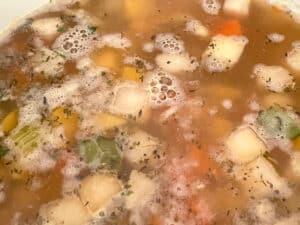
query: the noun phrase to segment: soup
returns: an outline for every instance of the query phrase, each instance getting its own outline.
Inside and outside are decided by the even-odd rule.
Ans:
[[[300,66],[299,15],[296,1],[271,1],[267,4],[258,0],[191,0],[187,1],[177,0],[83,0],[79,1],[55,1],[26,19],[3,40],[0,50],[0,112],[1,126],[0,165],[0,224],[25,225],[203,225],[295,225],[300,223],[300,147],[299,88]]]

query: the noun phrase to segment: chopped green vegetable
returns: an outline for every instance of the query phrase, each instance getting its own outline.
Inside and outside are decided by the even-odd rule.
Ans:
[[[65,26],[61,25],[62,26],[57,26],[57,32],[61,32],[60,33],[67,31],[66,30]]]
[[[257,120],[257,124],[262,127],[267,134],[273,136],[279,136],[284,137],[290,139],[294,139],[300,136],[300,124],[293,118],[291,116],[286,110],[281,107],[276,105],[269,108],[260,112],[259,113]]]
[[[8,153],[9,149],[1,145],[0,146],[0,160],[2,158]]]
[[[88,28],[92,33],[96,32],[97,28],[96,26],[89,26]]]
[[[94,167],[102,167],[112,169],[119,169],[121,164],[121,158],[120,153],[117,147],[114,139],[110,139],[102,137],[97,137],[89,140],[83,141],[78,145],[77,151],[81,156],[84,160],[85,162]]]
[[[22,153],[27,154],[33,151],[38,145],[40,140],[39,129],[35,127],[29,126],[24,126],[24,127],[20,129],[17,133],[12,136],[12,141],[13,139],[14,143],[18,150],[20,150]]]

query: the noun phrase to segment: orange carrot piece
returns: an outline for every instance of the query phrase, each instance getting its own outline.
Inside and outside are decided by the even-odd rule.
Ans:
[[[219,34],[228,35],[242,35],[242,28],[240,23],[239,20],[228,20],[226,21],[220,25],[219,29],[217,29],[217,33]]]
[[[147,224],[152,225],[162,225],[162,222],[160,217],[156,215],[152,215],[149,219]]]

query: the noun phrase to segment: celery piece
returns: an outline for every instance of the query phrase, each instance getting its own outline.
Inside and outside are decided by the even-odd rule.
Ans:
[[[28,154],[32,152],[38,145],[40,140],[39,129],[36,127],[28,126],[24,126],[16,133],[12,136],[12,140],[13,140],[17,150],[21,151],[24,154]]]

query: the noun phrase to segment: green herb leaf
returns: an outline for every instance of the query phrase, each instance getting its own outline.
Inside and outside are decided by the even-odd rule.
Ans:
[[[300,136],[300,124],[293,118],[290,115],[285,109],[277,105],[269,108],[260,112],[259,113],[257,120],[257,124],[262,127],[267,134],[273,136],[273,137],[277,136],[281,136],[290,139],[294,139]]]
[[[61,32],[60,33],[67,31],[66,30],[65,26],[61,25],[59,26],[57,26],[57,32]]]
[[[1,145],[0,146],[0,160],[2,158],[8,153],[9,149]]]
[[[77,151],[84,160],[88,164],[93,167],[99,167],[118,170],[120,168],[121,164],[121,158],[120,153],[117,147],[114,139],[110,139],[102,137],[97,137],[89,140],[83,141],[78,145]]]
[[[92,33],[96,32],[97,28],[96,26],[89,26],[88,28]]]

